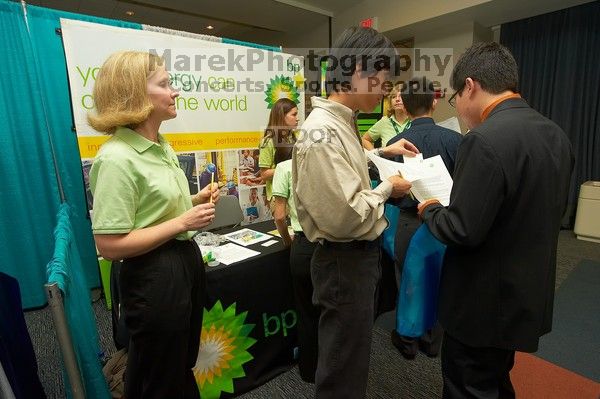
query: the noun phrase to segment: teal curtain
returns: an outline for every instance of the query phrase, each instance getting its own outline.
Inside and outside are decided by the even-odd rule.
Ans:
[[[85,390],[85,397],[91,399],[109,399],[111,396],[102,371],[98,333],[91,305],[89,290],[82,274],[76,272],[82,268],[79,253],[71,224],[71,207],[64,202],[60,207],[57,217],[58,221],[54,232],[55,244],[54,256],[47,266],[48,284],[57,283],[63,294],[64,306],[67,322]],[[68,398],[72,397],[69,384],[65,384],[65,390]],[[65,372],[65,381],[69,380]]]
[[[20,5],[15,3],[0,2],[0,58],[4,61],[0,73],[0,165],[3,181],[0,190],[0,253],[2,257],[0,270],[16,278],[21,286],[22,301],[24,308],[43,305],[46,301],[42,285],[46,282],[45,265],[51,257],[54,244],[52,234],[60,199],[56,184],[56,180],[41,101],[42,95],[33,60],[33,50],[29,40]]]
[[[52,155],[52,146],[65,197],[72,207],[72,228],[81,259],[81,269],[88,287],[99,287],[98,265],[85,198],[80,158],[72,118],[64,50],[60,35],[55,32],[60,26],[61,17],[141,30],[141,25],[30,6],[26,7],[29,33],[20,3],[0,0],[0,53],[4,62],[0,72],[2,88],[0,92],[0,164],[4,183],[0,192],[0,252],[2,259],[0,270],[17,278],[21,286],[24,308],[43,306],[46,302],[43,285],[46,281],[44,267],[52,255],[54,245],[52,234],[59,206],[61,202]]]

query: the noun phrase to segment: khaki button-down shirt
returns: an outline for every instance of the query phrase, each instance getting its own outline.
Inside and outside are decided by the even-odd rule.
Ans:
[[[367,165],[367,159],[356,132],[352,110],[342,104],[314,96],[312,100],[313,110],[302,126],[293,154],[292,173],[298,218],[303,231],[310,241],[325,239],[330,241],[345,242],[355,240],[375,240],[387,226],[387,221],[384,216],[384,204],[392,192],[392,185],[386,180],[372,190]]]

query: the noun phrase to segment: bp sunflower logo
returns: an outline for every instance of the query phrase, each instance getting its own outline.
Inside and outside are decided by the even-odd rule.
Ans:
[[[266,96],[265,100],[268,104],[267,108],[270,109],[272,108],[276,101],[282,98],[287,98],[293,101],[297,104],[299,103],[299,93],[294,83],[291,78],[281,75],[279,76],[275,76],[275,78],[271,79],[269,84],[267,84],[267,89],[265,92]]]
[[[245,372],[242,366],[254,358],[246,351],[257,341],[247,336],[254,329],[255,324],[244,324],[248,311],[236,315],[235,303],[224,310],[221,304],[218,300],[210,311],[204,310],[203,325],[201,336],[201,343],[198,358],[193,370],[195,378],[200,390],[201,397],[205,399],[220,398],[221,392],[234,393],[233,382],[234,378],[245,377]]]

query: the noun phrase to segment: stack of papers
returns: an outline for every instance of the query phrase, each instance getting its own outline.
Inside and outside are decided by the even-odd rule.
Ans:
[[[421,153],[412,158],[404,157],[404,163],[395,162],[378,156],[371,152],[366,152],[369,159],[375,164],[379,171],[380,177],[383,180],[395,175],[399,175],[412,183],[411,192],[419,202],[423,202],[429,199],[438,199],[442,205],[447,206],[449,205],[453,181],[440,155],[424,159]]]

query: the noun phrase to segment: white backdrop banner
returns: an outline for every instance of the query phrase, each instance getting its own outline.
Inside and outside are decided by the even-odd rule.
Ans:
[[[303,58],[289,54],[160,32],[128,29],[61,18],[62,32],[67,64],[73,111],[87,192],[88,206],[92,210],[93,202],[89,188],[88,175],[94,156],[108,137],[95,131],[88,125],[86,115],[94,110],[93,87],[101,66],[108,56],[117,51],[134,50],[151,52],[163,57],[173,86],[181,91],[176,101],[177,117],[161,124],[161,132],[178,154],[180,165],[188,179],[190,191],[193,195],[213,180],[219,184],[223,195],[236,195],[244,212],[244,224],[271,219],[264,183],[260,178],[258,162],[258,148],[273,104],[280,98],[289,98],[297,103],[300,123],[304,120],[304,93]],[[208,170],[216,170],[213,177]]]
[[[93,158],[99,146],[107,137],[96,132],[87,124],[86,115],[93,110],[93,86],[101,65],[111,53],[124,50],[135,50],[152,52],[164,58],[173,86],[181,90],[176,104],[178,117],[162,124],[161,131],[170,141],[176,152],[191,152],[205,150],[256,148],[267,122],[270,109],[278,98],[287,97],[297,102],[301,121],[304,115],[303,68],[303,58],[295,55],[156,32],[122,28],[73,20],[61,19],[62,29],[75,122],[82,158]]]

